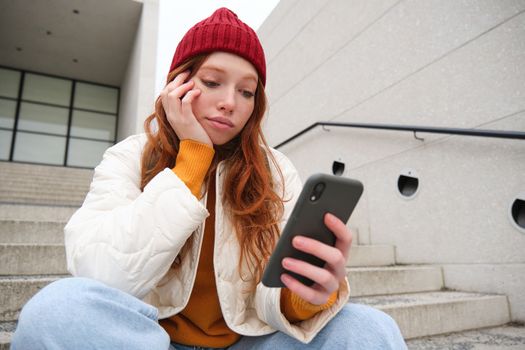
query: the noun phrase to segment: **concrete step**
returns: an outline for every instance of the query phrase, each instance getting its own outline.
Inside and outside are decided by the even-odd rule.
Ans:
[[[36,178],[28,178],[6,179],[3,175],[0,179],[2,182],[0,185],[0,191],[12,189],[29,189],[34,191],[47,190],[67,189],[68,190],[82,190],[88,191],[91,181],[82,180],[73,182],[69,181],[62,181],[58,179],[55,179],[52,181]]]
[[[91,179],[87,180],[82,179],[77,181],[54,179],[50,180],[46,179],[29,177],[13,178],[6,178],[4,174],[3,176],[0,176],[0,191],[3,191],[11,189],[26,189],[34,191],[51,190],[58,190],[62,189],[82,191],[87,192],[91,183]]]
[[[11,244],[15,243],[20,244],[64,244],[64,236],[63,229],[67,222],[45,221],[31,221],[9,220],[0,220],[0,243],[4,243]]]
[[[32,221],[67,222],[69,219],[78,208],[79,207],[63,206],[37,205],[9,204],[4,204],[0,203],[0,220]]]
[[[14,163],[0,161],[0,169],[3,173],[0,176],[9,177],[23,177],[37,176],[43,179],[56,179],[65,180],[69,179],[74,180],[76,179],[81,180],[88,180],[92,178],[94,173],[94,169],[90,169],[45,165]]]
[[[43,176],[35,172],[25,173],[11,173],[7,172],[0,175],[0,179],[8,183],[17,184],[25,183],[30,182],[38,183],[50,185],[60,184],[79,185],[87,185],[91,182],[93,173],[92,172],[84,176],[78,176],[78,174],[74,174],[70,175],[66,174],[62,174],[51,176]]]
[[[87,169],[57,166],[21,163],[0,161],[0,173],[6,177],[21,177],[34,175],[43,178],[69,179],[67,178],[76,179],[85,179],[89,181],[93,175],[93,169]]]
[[[3,200],[3,198],[8,198],[12,197],[16,198],[21,197],[43,198],[62,199],[67,199],[65,200],[73,199],[77,200],[80,199],[84,199],[87,193],[82,191],[69,191],[65,190],[55,191],[40,190],[36,190],[20,189],[22,190],[14,189],[10,189],[8,190],[3,190],[0,192],[0,196],[2,202],[10,202],[7,200]]]
[[[34,183],[30,184],[17,184],[19,185],[12,184],[9,186],[6,185],[0,186],[0,192],[5,193],[13,194],[14,193],[22,195],[33,194],[37,193],[42,196],[55,195],[53,194],[66,195],[81,195],[85,196],[89,190],[89,186],[83,185],[77,185],[57,184],[52,186],[46,185],[42,185]]]
[[[499,326],[510,322],[510,314],[507,297],[502,295],[494,295],[448,291],[430,292],[367,297],[359,297],[351,299],[351,302],[365,304],[375,307],[387,313],[396,320],[405,339],[483,328]]]
[[[89,189],[89,185],[93,176],[93,170],[87,169],[79,169],[53,166],[26,164],[7,162],[0,162],[0,203],[75,206],[77,207],[81,205]]]
[[[86,186],[90,184],[92,179],[92,173],[88,176],[67,175],[47,176],[39,174],[35,172],[27,173],[9,173],[8,172],[0,174],[0,179],[2,182],[2,186],[9,184],[18,186],[19,185],[25,184],[29,185],[33,183],[52,186],[62,184],[73,185]],[[2,169],[0,166],[0,172]]]
[[[48,244],[44,245],[24,244],[0,244],[0,275],[29,275],[52,274],[67,274],[64,244]]]
[[[3,203],[16,204],[39,205],[75,206],[77,207],[81,206],[86,196],[86,193],[62,192],[47,193],[12,191],[4,191],[0,193],[0,202]]]
[[[525,349],[525,325],[509,324],[500,327],[488,328],[470,331],[461,332],[444,335],[419,338],[407,341],[408,349],[413,350],[461,349],[476,350],[521,350]]]
[[[16,321],[21,309],[30,298],[46,285],[50,283],[66,276],[67,275],[45,275],[41,276],[8,276],[0,277],[0,322],[12,321]]]
[[[0,203],[7,204],[14,204],[37,205],[48,205],[65,206],[78,207],[82,205],[84,197],[69,198],[59,197],[60,198],[50,196],[46,197],[39,196],[38,194],[27,195],[23,195],[17,194],[13,195],[0,192]]]
[[[391,267],[370,267],[348,268],[348,277],[351,288],[351,295],[355,297],[362,296],[385,295],[391,294],[421,292],[428,291],[437,291],[443,288],[443,279],[441,267],[431,266],[393,266]]]
[[[394,246],[388,245],[353,245],[350,252],[349,259],[347,262],[347,267],[354,267],[377,266],[387,266],[395,264],[395,251]]]

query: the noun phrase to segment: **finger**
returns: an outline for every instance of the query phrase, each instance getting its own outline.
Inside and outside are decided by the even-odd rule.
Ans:
[[[194,81],[191,80],[169,91],[167,95],[171,98],[182,99],[187,92],[191,90],[194,86]]]
[[[188,91],[184,97],[183,97],[181,101],[182,101],[182,114],[185,115],[192,115],[193,113],[192,108],[192,104],[195,99],[196,98],[200,95],[201,91],[202,90],[196,89]]]
[[[167,93],[165,94],[170,94],[174,92],[177,89],[192,81],[193,80],[186,81],[186,80],[190,73],[186,73],[184,72],[176,76],[174,80],[167,84],[163,90]]]
[[[282,262],[283,267],[287,270],[310,279],[322,287],[326,292],[331,293],[339,288],[339,281],[337,277],[332,274],[329,270],[322,268],[316,266],[300,260],[291,258],[285,258]]]
[[[329,230],[333,232],[336,237],[336,243],[335,247],[341,251],[346,259],[348,258],[349,251],[352,244],[352,234],[345,224],[338,218],[332,214],[326,213],[324,219],[325,224]]]
[[[315,288],[309,287],[303,284],[296,279],[291,276],[287,274],[281,274],[281,280],[286,287],[291,291],[299,296],[299,297],[308,302],[315,305],[322,305],[327,302],[329,297],[329,293],[322,291],[316,290]]]
[[[183,113],[181,103],[183,97],[187,95],[189,91],[193,88],[194,84],[192,80],[186,83],[173,90],[164,97],[163,102],[164,107],[167,112],[173,110],[177,116]]]
[[[336,275],[340,281],[345,275],[345,271],[346,259],[343,253],[339,249],[323,243],[317,240],[302,236],[296,236],[292,241],[293,247],[299,250],[314,256],[326,262]]]
[[[173,99],[177,99],[184,95],[187,91],[193,87],[193,81],[190,80],[189,82],[183,84],[184,80],[189,76],[189,71],[185,71],[174,78],[174,80],[167,84],[161,92],[160,95],[162,104],[165,111],[169,113],[170,108],[169,101]]]
[[[166,85],[166,88],[170,91],[182,85],[190,75],[190,71],[184,71],[176,76],[171,82]]]

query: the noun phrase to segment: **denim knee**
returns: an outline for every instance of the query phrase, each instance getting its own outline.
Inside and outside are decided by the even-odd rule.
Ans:
[[[75,278],[65,278],[51,283],[42,289],[29,300],[23,308],[19,318],[22,322],[28,316],[34,317],[39,319],[44,318],[55,319],[58,315],[62,318],[68,315],[74,315],[75,304],[81,303],[85,299],[85,295],[88,291],[90,287],[99,285],[99,282],[85,278]]]
[[[19,325],[29,319],[42,321],[51,320],[53,323],[58,322],[63,322],[67,324],[69,318],[78,319],[79,315],[76,311],[82,310],[85,314],[95,310],[97,305],[105,304],[121,304],[125,306],[130,305],[130,306],[149,318],[156,321],[158,312],[156,308],[146,304],[123,292],[113,288],[109,287],[102,283],[92,279],[77,277],[72,277],[59,280],[49,284],[31,298],[23,308],[19,317]]]
[[[75,305],[84,301],[90,287],[97,286],[99,282],[85,278],[64,278],[49,284],[32,297],[23,308],[19,318],[21,322],[28,316],[34,317],[39,319],[44,318],[55,319],[58,315],[62,318],[68,315],[74,315]]]
[[[68,325],[71,318],[78,317],[74,310],[75,308],[75,300],[79,301],[83,299],[83,293],[88,285],[97,282],[82,278],[66,278],[54,282],[46,286],[31,298],[22,309],[18,319],[17,328],[12,341],[12,349],[16,349],[18,341],[25,343],[29,340],[33,341],[35,345],[39,344],[42,338],[42,334],[51,333],[58,329],[62,329]]]
[[[378,325],[388,327],[397,326],[394,320],[389,315],[384,312],[380,310],[366,305],[360,304],[349,303],[342,309],[336,317],[342,319],[342,322],[355,322],[357,319],[361,322],[365,322],[371,325],[377,326]]]
[[[99,282],[84,278],[66,278],[50,284],[34,296],[24,307],[19,317],[18,325],[12,340],[12,350],[25,349],[77,349],[84,348],[123,349],[133,350],[138,349],[169,349],[169,336],[159,325],[157,321],[157,309],[128,294]]]
[[[349,342],[353,344],[360,338],[359,342],[364,348],[375,349],[406,349],[406,345],[396,322],[387,314],[375,308],[366,305],[349,303],[337,315],[327,326],[330,333],[335,334],[343,338],[347,337]]]

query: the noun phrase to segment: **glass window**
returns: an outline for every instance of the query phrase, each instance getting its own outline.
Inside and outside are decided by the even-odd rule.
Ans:
[[[21,105],[18,126],[18,130],[51,133],[65,135],[67,134],[67,128],[69,111],[67,108],[55,107],[30,103],[22,103]]]
[[[3,99],[0,98],[0,127],[4,128],[8,128],[12,129],[14,126],[14,122],[16,110],[16,102],[14,101]]]
[[[4,160],[8,160],[9,158],[9,154],[11,146],[12,135],[11,131],[0,130],[0,159]]]
[[[25,100],[55,104],[63,106],[69,106],[71,93],[72,81],[63,79],[28,73],[25,75],[22,99]]]
[[[116,116],[104,114],[81,111],[74,110],[73,113],[71,132],[72,136],[91,138],[111,141],[114,140]]]
[[[111,113],[117,113],[118,89],[91,84],[83,83],[77,83],[75,89],[74,108],[78,108]]]
[[[95,83],[78,82],[71,79],[49,76],[45,74],[25,72],[21,70],[0,67],[0,160],[10,160],[44,164],[63,165],[66,152],[67,156],[66,164],[71,166],[94,167],[99,163],[105,150],[115,143],[119,88],[99,85]],[[13,158],[9,159],[12,153]]]
[[[18,161],[24,161],[38,163],[62,165],[64,159],[66,139],[65,137],[43,135],[21,132],[17,132],[16,137],[13,160]]]
[[[19,98],[18,97],[19,86],[21,73],[18,71],[8,69],[0,68],[0,96],[15,98]]]
[[[110,142],[90,141],[86,140],[82,140],[71,138],[70,140],[69,147],[67,165],[71,166],[94,167],[99,164],[102,159],[103,154],[105,150],[114,144]]]

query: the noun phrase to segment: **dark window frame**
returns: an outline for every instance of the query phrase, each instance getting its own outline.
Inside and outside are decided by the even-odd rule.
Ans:
[[[6,66],[0,65],[0,68],[7,70],[15,71],[20,73],[20,77],[17,98],[0,95],[0,98],[16,102],[14,121],[12,128],[0,127],[0,130],[8,131],[12,132],[11,142],[8,160],[0,160],[20,163],[55,166],[88,169],[94,169],[90,166],[67,165],[67,161],[70,145],[70,140],[73,139],[107,143],[115,145],[117,141],[117,134],[119,122],[120,102],[120,87],[77,79],[72,79],[67,77],[34,71],[18,69]],[[28,133],[51,136],[58,136],[66,139],[63,162],[61,165],[38,162],[18,161],[13,159],[15,150],[16,138],[18,132]],[[39,132],[20,129],[18,127],[20,116],[21,104],[24,102],[52,107],[58,107],[68,109],[68,115],[67,130],[66,135],[43,132]],[[72,82],[71,86],[69,106],[58,105],[56,104],[22,99],[22,95],[25,81],[25,77],[28,73],[47,77],[67,80]],[[111,116],[115,118],[114,132],[113,139],[105,139],[74,136],[71,135],[72,120],[74,111],[80,111]],[[112,113],[82,108],[74,108],[75,88],[77,83],[83,83],[117,90],[116,112]]]

